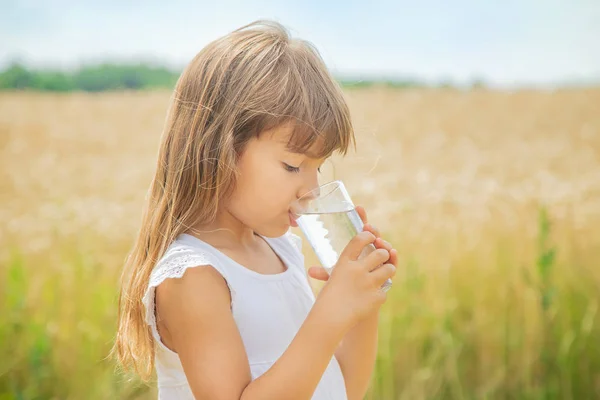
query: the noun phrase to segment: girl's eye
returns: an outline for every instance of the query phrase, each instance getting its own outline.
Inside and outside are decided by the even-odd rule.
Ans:
[[[301,170],[300,169],[299,167],[295,167],[291,166],[286,163],[282,163],[284,164],[284,168],[289,172],[297,173]]]

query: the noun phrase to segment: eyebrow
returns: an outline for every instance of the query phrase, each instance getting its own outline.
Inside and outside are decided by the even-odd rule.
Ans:
[[[294,154],[303,155],[309,156],[305,153],[300,151],[296,151],[291,149],[286,148],[286,152]]]
[[[281,140],[278,142],[283,145],[284,151],[289,152],[287,153],[302,155],[307,155],[303,152],[298,150],[296,150],[289,146],[290,145],[289,141],[285,141]]]
[[[285,151],[291,154],[304,156],[313,159],[318,159],[318,157],[314,157],[312,156],[308,153],[300,151],[296,151],[292,149],[290,149],[286,147]]]
[[[276,142],[278,142],[283,145],[285,151],[291,154],[306,156],[306,157],[314,159],[318,159],[321,157],[314,157],[309,153],[293,149],[290,145],[290,141],[286,139],[281,139]],[[324,159],[325,159],[329,157],[324,157]]]

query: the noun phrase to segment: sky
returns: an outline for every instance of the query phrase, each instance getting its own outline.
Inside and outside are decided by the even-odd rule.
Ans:
[[[125,62],[148,61],[181,70],[205,44],[256,19],[273,19],[287,26],[293,36],[312,41],[334,74],[343,78],[415,79],[431,83],[440,82],[468,83],[474,80],[482,80],[491,86],[549,86],[595,82],[600,82],[600,0],[445,1],[441,0],[399,1],[243,1],[155,0],[137,1],[115,0],[26,0],[20,1],[0,0],[0,69],[17,60],[36,68],[71,69],[83,64],[107,61]]]

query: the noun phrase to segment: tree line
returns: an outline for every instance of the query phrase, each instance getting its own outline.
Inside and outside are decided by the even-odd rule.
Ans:
[[[31,69],[20,63],[13,63],[0,72],[0,90],[24,90],[58,92],[82,91],[91,92],[98,92],[116,90],[139,90],[163,88],[173,89],[181,72],[171,69],[143,64],[108,64],[88,65],[72,71],[67,71],[43,69]],[[360,88],[375,85],[382,85],[395,88],[406,88],[428,86],[422,82],[410,79],[401,80],[381,79],[354,79],[340,78],[339,83],[346,88]],[[438,86],[451,87],[451,83],[444,83]]]
[[[0,90],[22,90],[27,89],[31,90],[61,92],[80,91],[97,92],[111,90],[134,90],[158,88],[173,88],[180,73],[162,67],[156,67],[142,64],[134,65],[125,65],[105,64],[85,66],[73,71],[45,70],[38,70],[30,69],[21,64],[15,63],[0,72]]]

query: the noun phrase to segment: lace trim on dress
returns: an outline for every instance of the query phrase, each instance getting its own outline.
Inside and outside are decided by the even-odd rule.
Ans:
[[[151,326],[154,333],[158,336],[156,321],[155,304],[155,288],[157,287],[168,278],[182,278],[188,268],[211,265],[215,268],[223,275],[215,265],[216,263],[212,261],[212,257],[208,254],[195,249],[185,248],[177,248],[168,250],[163,257],[156,265],[151,275],[148,287],[143,297],[142,301],[145,307],[146,311],[145,315],[146,323]],[[224,275],[223,277],[229,288],[231,295],[231,307],[233,307],[235,294]]]

